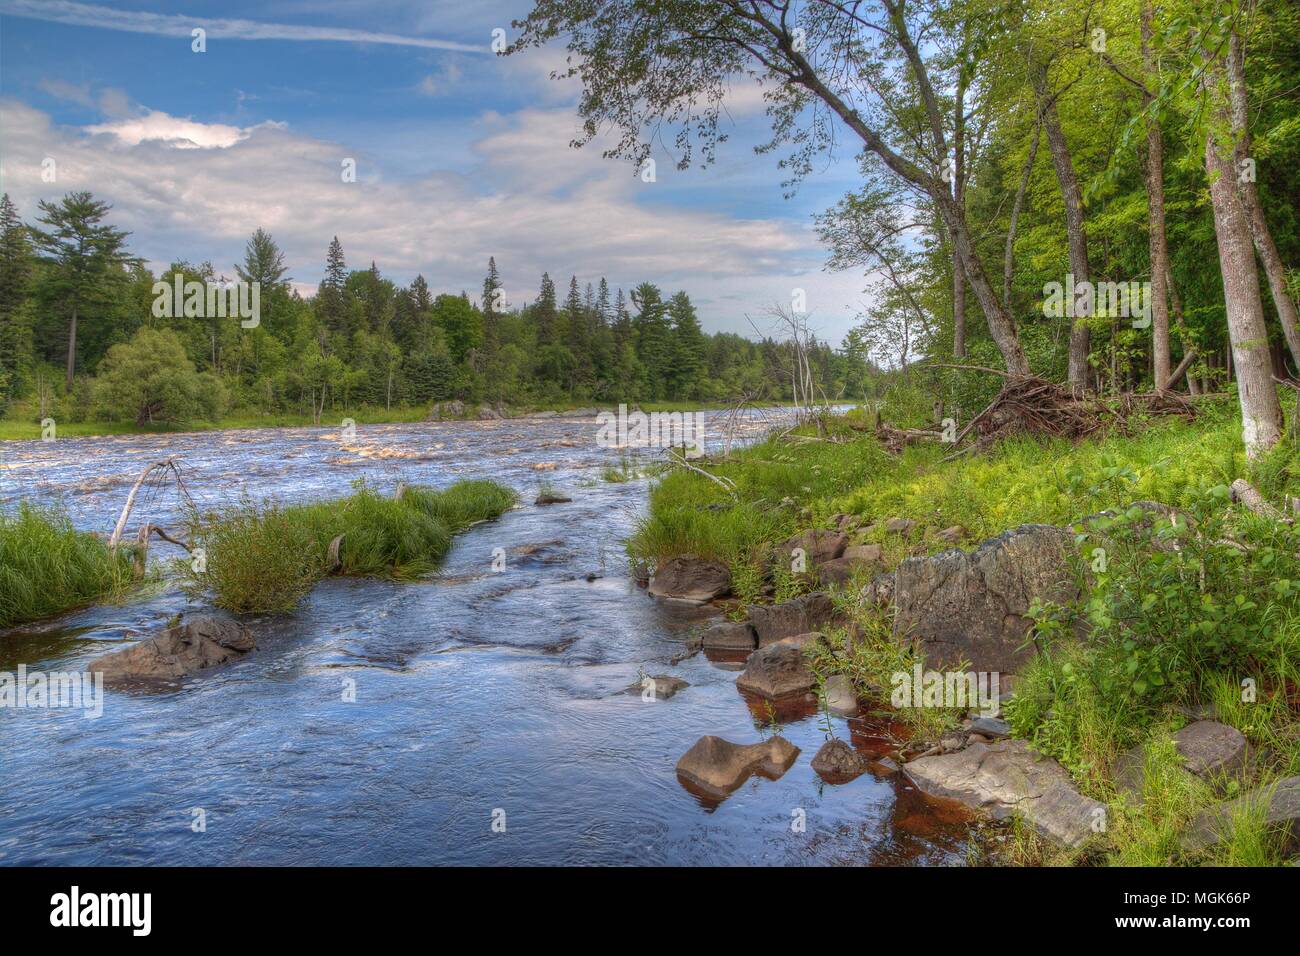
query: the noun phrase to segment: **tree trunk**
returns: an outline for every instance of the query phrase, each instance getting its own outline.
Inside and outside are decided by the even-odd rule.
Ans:
[[[66,390],[70,394],[72,390],[75,367],[77,332],[78,308],[74,303],[71,312],[66,362]]]
[[[1236,374],[1243,425],[1243,440],[1248,459],[1254,460],[1277,444],[1282,435],[1283,417],[1280,402],[1272,379],[1272,366],[1248,215],[1237,187],[1230,136],[1232,117],[1222,64],[1215,64],[1203,81],[1209,93],[1212,110],[1205,154],[1225,298],[1231,362]]]
[[[1039,67],[1038,88],[1043,122],[1064,205],[1067,231],[1069,264],[1076,285],[1090,281],[1087,238],[1081,193],[1069,150],[1061,125],[1054,100],[1050,99],[1047,91],[1045,69]],[[1088,360],[1090,341],[1088,316],[1075,316],[1072,321],[1069,346],[1068,381],[1072,391],[1079,394],[1087,390],[1089,377]]]
[[[1234,32],[1230,40],[1228,63],[1236,167],[1234,177],[1245,208],[1254,246],[1265,271],[1287,344],[1296,367],[1300,371],[1300,315],[1287,287],[1286,271],[1264,216],[1253,175],[1243,175],[1243,161],[1249,158],[1250,140],[1248,125],[1248,93],[1244,65],[1244,45],[1241,37]]]
[[[1141,25],[1141,39],[1144,79],[1147,91],[1143,97],[1146,109],[1147,142],[1146,184],[1148,196],[1148,212],[1149,254],[1152,286],[1151,315],[1153,363],[1153,378],[1156,390],[1163,390],[1164,384],[1170,377],[1171,358],[1167,296],[1168,253],[1163,182],[1163,138],[1159,117],[1154,108],[1154,97],[1150,89],[1157,72],[1154,54],[1151,44],[1154,31],[1153,0],[1144,0]]]
[[[966,206],[965,199],[965,99],[966,88],[965,73],[961,72],[958,80],[954,111],[954,139],[953,190],[955,203],[964,215]],[[953,356],[962,359],[966,354],[966,276],[954,247],[952,262],[953,294]]]
[[[1018,228],[1018,222],[1031,176],[1041,136],[1041,122],[1036,122],[1033,137],[1023,173],[1017,191],[1011,212],[1004,252],[1003,275],[1003,305],[1009,314],[1012,310],[1011,292],[1014,269],[1014,244]]]

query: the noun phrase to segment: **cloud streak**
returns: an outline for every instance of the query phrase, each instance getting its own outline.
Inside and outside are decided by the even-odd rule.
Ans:
[[[190,38],[193,28],[202,27],[210,39],[369,43],[488,54],[488,44],[475,45],[431,38],[341,28],[270,23],[240,19],[200,17],[121,10],[69,0],[0,0],[0,14],[63,24],[161,36]]]

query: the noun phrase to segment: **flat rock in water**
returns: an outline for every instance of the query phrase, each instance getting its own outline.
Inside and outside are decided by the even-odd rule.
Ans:
[[[1234,821],[1248,818],[1262,820],[1269,831],[1285,833],[1283,853],[1294,853],[1300,850],[1300,776],[1292,776],[1252,791],[1201,812],[1192,822],[1182,840],[1183,848],[1190,852],[1200,851],[1230,836]]]
[[[716,561],[689,556],[682,556],[669,559],[658,566],[649,586],[649,593],[657,597],[704,603],[726,594],[731,588],[730,572],[726,565]]]
[[[127,648],[104,655],[86,665],[89,673],[101,672],[106,683],[131,680],[175,680],[198,670],[222,664],[241,657],[257,647],[249,630],[234,619],[215,615],[201,615],[168,628]]]
[[[701,639],[703,648],[726,650],[754,650],[758,644],[753,626],[746,622],[737,622],[725,621],[714,624],[704,631]]]
[[[552,493],[540,494],[535,500],[534,504],[539,506],[563,503],[570,503],[573,499],[565,495]]]
[[[847,743],[838,739],[832,739],[823,744],[811,762],[812,769],[829,783],[845,783],[859,776],[868,769],[868,761],[859,754]]]
[[[928,666],[938,668],[955,667],[964,660],[969,671],[1015,673],[1034,653],[1032,645],[1024,647],[1031,622],[1027,614],[1034,599],[1067,603],[1077,597],[1078,587],[1070,562],[1074,539],[1070,530],[1044,525],[1024,525],[985,542],[969,553],[954,549],[936,555],[910,558],[901,563],[894,574],[894,638],[910,643],[923,653]]]
[[[795,761],[800,751],[797,747],[778,735],[762,742],[746,745],[733,743],[717,736],[708,735],[703,737],[681,757],[676,766],[678,776],[714,798],[724,798],[747,780],[755,772],[772,779],[779,779]]]
[[[835,615],[834,606],[829,596],[823,592],[811,592],[783,604],[770,606],[752,605],[748,608],[749,619],[755,630],[760,648],[786,638],[814,631],[832,622]]]
[[[658,700],[666,700],[674,696],[678,691],[690,686],[688,682],[679,678],[668,675],[655,675],[646,677],[641,680],[630,685],[625,689],[625,693],[642,695],[643,699]]]
[[[930,795],[955,799],[969,807],[985,811],[999,821],[1017,813],[1040,834],[1062,845],[1076,848],[1092,835],[1097,821],[1105,821],[1106,806],[1079,794],[1066,771],[1055,761],[1036,753],[1022,740],[1008,740],[991,744],[977,743],[955,753],[919,758],[905,765],[905,773],[919,789]]]
[[[737,679],[737,687],[768,699],[775,699],[808,693],[815,684],[815,677],[805,663],[802,646],[805,641],[796,638],[789,641],[783,641],[758,649],[750,656],[745,668]],[[821,635],[807,635],[813,639]]]

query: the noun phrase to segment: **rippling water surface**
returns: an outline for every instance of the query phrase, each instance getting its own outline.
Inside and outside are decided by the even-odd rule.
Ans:
[[[842,787],[823,784],[808,764],[826,736],[817,714],[796,715],[780,732],[804,751],[780,781],[753,778],[717,808],[698,802],[675,778],[676,759],[703,733],[751,743],[765,726],[734,688],[735,666],[700,655],[673,664],[685,638],[709,613],[657,603],[630,579],[622,544],[645,505],[646,481],[606,484],[599,473],[620,456],[596,445],[592,418],[359,426],[353,439],[331,429],[258,430],[0,443],[0,509],[27,498],[64,503],[79,528],[108,532],[143,465],[170,454],[179,458],[188,491],[201,508],[249,498],[295,501],[347,494],[358,478],[390,491],[399,481],[444,485],[469,476],[494,478],[521,491],[521,507],[459,537],[439,578],[415,584],[327,579],[294,614],[251,618],[259,649],[233,665],[198,673],[170,692],[106,692],[104,716],[92,720],[70,711],[0,710],[0,864],[657,864],[954,863],[965,859],[965,826],[902,784],[869,773]],[[96,608],[0,634],[0,669],[71,670],[162,625],[179,610],[197,611],[170,583],[122,606]],[[669,700],[649,703],[623,692],[641,669],[680,676],[692,685]],[[133,520],[178,526],[183,506],[172,488],[143,494]],[[869,724],[835,719],[834,733],[867,751],[880,748]],[[530,504],[543,480],[573,495],[574,503],[540,507]],[[505,572],[490,570],[496,547],[509,553]],[[206,833],[191,830],[195,807],[206,812]],[[771,421],[767,415],[747,423],[751,438]],[[344,703],[342,687],[354,680],[357,701]],[[806,813],[806,833],[791,828],[799,809]],[[504,811],[505,832],[492,831],[497,811]],[[159,561],[178,554],[154,548]],[[709,430],[711,451],[721,418]]]

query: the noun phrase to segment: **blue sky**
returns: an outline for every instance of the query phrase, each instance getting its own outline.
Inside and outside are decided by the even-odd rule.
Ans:
[[[837,343],[861,305],[864,276],[828,273],[810,219],[857,183],[851,153],[835,156],[789,200],[784,198],[776,157],[752,152],[768,130],[758,87],[739,82],[730,105],[729,139],[713,168],[678,172],[667,153],[657,155],[657,181],[644,184],[629,165],[567,146],[578,131],[575,84],[548,79],[565,58],[559,47],[502,59],[490,53],[491,32],[528,12],[528,0],[299,2],[76,3],[65,0],[0,0],[0,182],[29,218],[38,200],[85,188],[114,204],[113,220],[132,232],[131,248],[158,270],[174,259],[207,260],[229,275],[252,229],[266,227],[286,251],[291,276],[307,292],[319,280],[328,239],[337,232],[353,268],[375,261],[387,276],[406,283],[420,271],[437,291],[478,291],[488,255],[495,255],[512,302],[533,298],[543,269],[562,285],[575,273],[583,284],[603,276],[626,289],[644,280],[691,293],[707,329],[752,333],[765,308],[804,288],[814,329]],[[191,51],[192,28],[207,30],[205,53]],[[342,182],[343,160],[356,160],[357,182]],[[42,161],[55,160],[56,182],[41,180]]]

